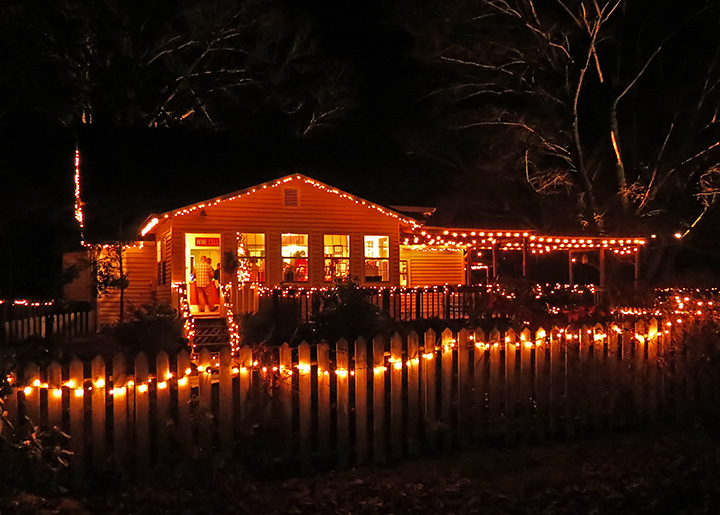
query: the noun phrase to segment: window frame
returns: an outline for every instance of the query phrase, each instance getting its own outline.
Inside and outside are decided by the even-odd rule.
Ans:
[[[351,276],[350,271],[350,258],[351,252],[350,235],[346,234],[323,234],[323,257],[324,269],[323,273],[324,281],[328,283],[332,282],[337,279],[347,279]],[[344,275],[339,275],[335,272],[340,264],[344,264],[347,271]],[[341,256],[335,256],[336,247],[341,247]],[[332,247],[333,251],[331,255],[327,253],[327,249]],[[340,243],[336,243],[335,237],[339,238]],[[345,244],[342,243],[342,238],[345,238]],[[331,269],[331,275],[327,273]],[[329,242],[326,238],[331,237]]]
[[[282,283],[308,283],[310,278],[310,239],[308,233],[281,233],[281,244],[280,248],[282,271]],[[286,255],[285,250],[286,244],[283,241],[286,236],[290,236],[295,237],[300,236],[304,237],[304,245],[300,245],[296,243],[286,245],[299,247],[292,255]],[[305,255],[295,256],[294,254],[301,252],[304,246]],[[304,269],[304,275],[298,274]],[[293,271],[288,275],[290,268]]]
[[[364,279],[366,283],[385,283],[390,282],[391,278],[390,259],[390,236],[386,235],[363,235]],[[377,254],[383,254],[383,247],[378,243],[383,239],[387,242],[384,248],[386,256],[379,255],[377,256],[368,255],[368,242],[371,238],[376,240],[378,244],[369,248],[378,251]],[[375,263],[374,267],[379,274],[374,275],[368,275],[368,263],[373,260]],[[386,273],[386,277],[382,277]]]

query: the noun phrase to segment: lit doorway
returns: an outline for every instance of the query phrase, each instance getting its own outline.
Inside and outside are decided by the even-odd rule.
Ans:
[[[188,285],[188,300],[190,305],[191,313],[195,314],[199,313],[197,290],[194,274],[195,265],[200,262],[201,256],[204,256],[210,260],[212,269],[216,270],[221,258],[221,235],[212,233],[186,233],[185,256],[186,268],[185,266],[186,281]],[[214,284],[214,292],[209,301],[213,304],[220,305],[220,295],[216,284]],[[217,314],[213,312],[213,317]]]

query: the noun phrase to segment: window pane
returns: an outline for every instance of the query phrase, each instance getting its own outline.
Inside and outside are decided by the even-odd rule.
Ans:
[[[307,282],[309,278],[308,275],[308,234],[297,234],[287,233],[282,235],[282,242],[281,253],[283,260],[283,282]]]
[[[244,282],[261,283],[265,281],[265,233],[238,233],[238,258],[239,262],[238,275],[239,282]]]
[[[365,236],[365,257],[374,257],[389,258],[389,236]]]
[[[390,277],[389,272],[389,236],[364,236],[365,270],[365,280],[368,282],[380,282],[389,281]]]

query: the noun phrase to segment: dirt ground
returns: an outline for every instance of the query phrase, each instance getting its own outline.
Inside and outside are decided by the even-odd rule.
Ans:
[[[720,435],[698,425],[681,429],[663,426],[632,433],[611,435],[572,443],[557,443],[508,449],[478,449],[432,459],[424,459],[386,468],[370,468],[322,474],[279,481],[259,481],[240,475],[224,475],[197,485],[182,485],[180,480],[170,478],[158,483],[83,495],[44,498],[23,493],[0,499],[0,514],[181,514],[341,514],[402,513],[425,514],[447,513],[518,514],[720,514]]]

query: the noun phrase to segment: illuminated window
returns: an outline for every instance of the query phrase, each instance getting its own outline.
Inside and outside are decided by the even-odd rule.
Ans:
[[[399,262],[400,276],[400,280],[399,282],[400,286],[406,287],[409,286],[409,281],[408,262],[407,260],[403,260]]]
[[[245,275],[240,279],[246,282],[259,283],[265,282],[265,233],[243,233],[239,235],[238,248],[239,269],[241,275]]]
[[[345,279],[349,277],[350,260],[349,235],[324,235],[324,271],[325,281],[329,282],[338,279]]]
[[[389,236],[364,236],[365,276],[365,282],[380,282],[389,281],[390,277],[389,270]]]
[[[308,234],[282,234],[282,244],[281,251],[283,263],[282,268],[283,276],[283,282],[308,282]]]

